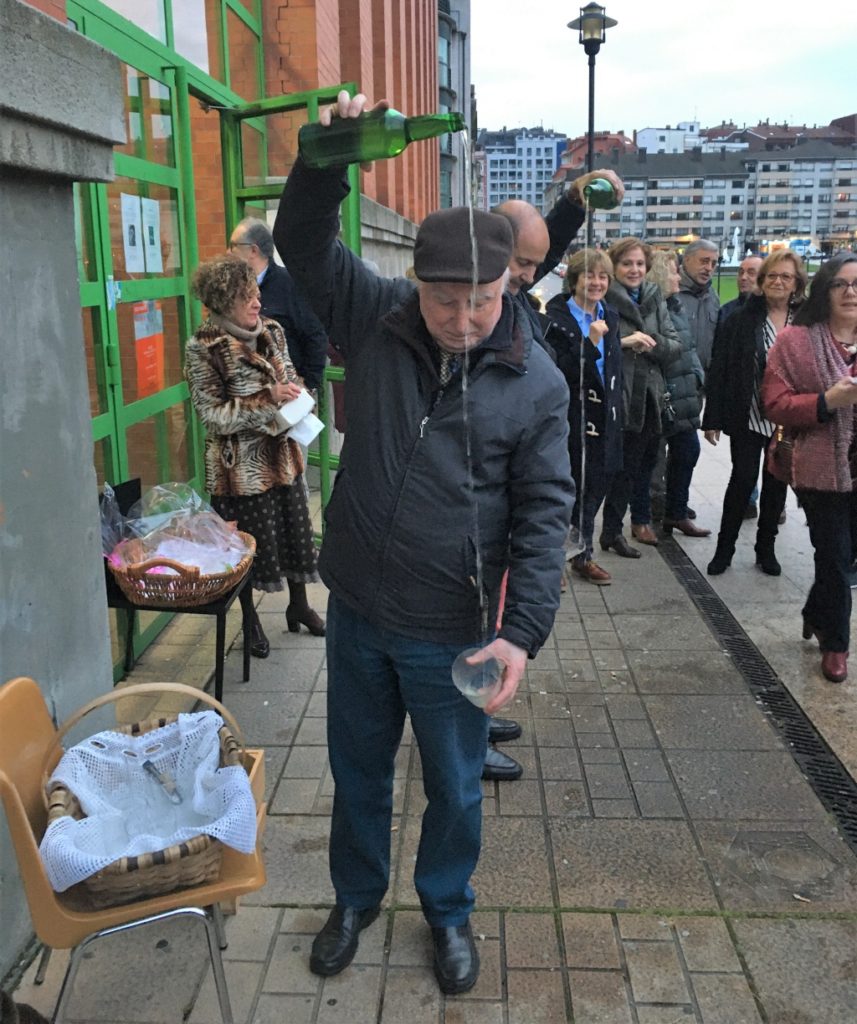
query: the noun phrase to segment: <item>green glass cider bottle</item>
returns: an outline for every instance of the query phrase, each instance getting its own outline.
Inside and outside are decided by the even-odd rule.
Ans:
[[[610,181],[604,178],[594,178],[584,186],[583,193],[591,208],[605,210],[609,210],[618,206],[618,199],[615,191]]]
[[[463,130],[466,126],[462,114],[456,112],[408,117],[393,109],[365,112],[357,118],[334,118],[330,126],[325,127],[318,123],[306,124],[300,128],[298,140],[300,153],[307,166],[321,169],[355,163],[369,162],[398,155],[412,142]]]

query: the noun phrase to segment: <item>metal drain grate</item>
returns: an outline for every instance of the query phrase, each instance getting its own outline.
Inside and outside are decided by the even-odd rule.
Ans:
[[[769,713],[791,751],[798,766],[822,804],[833,817],[850,848],[857,854],[857,784],[725,604],[679,545],[673,541],[660,544],[659,551],[693,601],[747,683],[755,698]]]

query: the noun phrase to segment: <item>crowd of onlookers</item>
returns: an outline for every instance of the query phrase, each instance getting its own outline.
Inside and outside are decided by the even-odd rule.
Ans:
[[[854,415],[857,381],[853,376],[857,346],[857,255],[846,251],[823,263],[810,284],[807,267],[797,253],[784,247],[764,257],[748,253],[737,270],[738,297],[721,306],[712,280],[720,256],[716,244],[702,238],[689,244],[682,254],[654,249],[638,238],[622,238],[607,250],[581,250],[569,260],[562,295],[548,302],[546,339],[554,345],[571,390],[572,462],[577,487],[571,572],[598,586],[611,583],[611,574],[593,559],[593,523],[603,502],[601,548],[627,558],[641,557],[637,544],[658,545],[660,534],[677,530],[689,537],[709,537],[688,504],[693,471],[700,454],[699,428],[712,446],[728,434],[732,469],[724,499],[715,552],[706,569],[711,577],[729,569],[743,519],[756,518],[756,566],[774,577],[782,573],[775,546],[790,485],[805,515],[815,553],[816,579],[804,609],[804,639],[818,638],[823,676],[836,683],[846,678],[851,597],[857,559],[857,507],[852,480],[857,478],[857,433]],[[622,396],[620,410],[609,402],[618,379]],[[623,534],[623,519],[630,508],[630,539]]]

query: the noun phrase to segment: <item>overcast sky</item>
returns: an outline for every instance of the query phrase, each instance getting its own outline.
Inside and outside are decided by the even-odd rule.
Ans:
[[[833,118],[857,112],[857,0],[825,0],[812,4],[773,0],[713,0],[705,4],[674,0],[606,0],[607,16],[617,19],[596,59],[595,130],[626,131],[698,119],[704,128],[731,119],[740,125],[766,120],[825,125]],[[480,129],[542,125],[572,137],[586,132],[588,112],[588,63],[576,32],[566,27],[582,7],[554,0],[471,0],[471,55]]]

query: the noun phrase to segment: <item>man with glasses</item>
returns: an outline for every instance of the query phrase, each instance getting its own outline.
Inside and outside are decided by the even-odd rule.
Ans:
[[[271,231],[264,221],[254,218],[245,218],[237,224],[231,236],[229,246],[231,251],[249,263],[257,277],[262,305],[262,314],[277,321],[284,329],[290,357],[307,388],[317,389],[321,384],[327,356],[328,338],[320,322],[302,297],[288,271],[274,261],[274,245]]]

